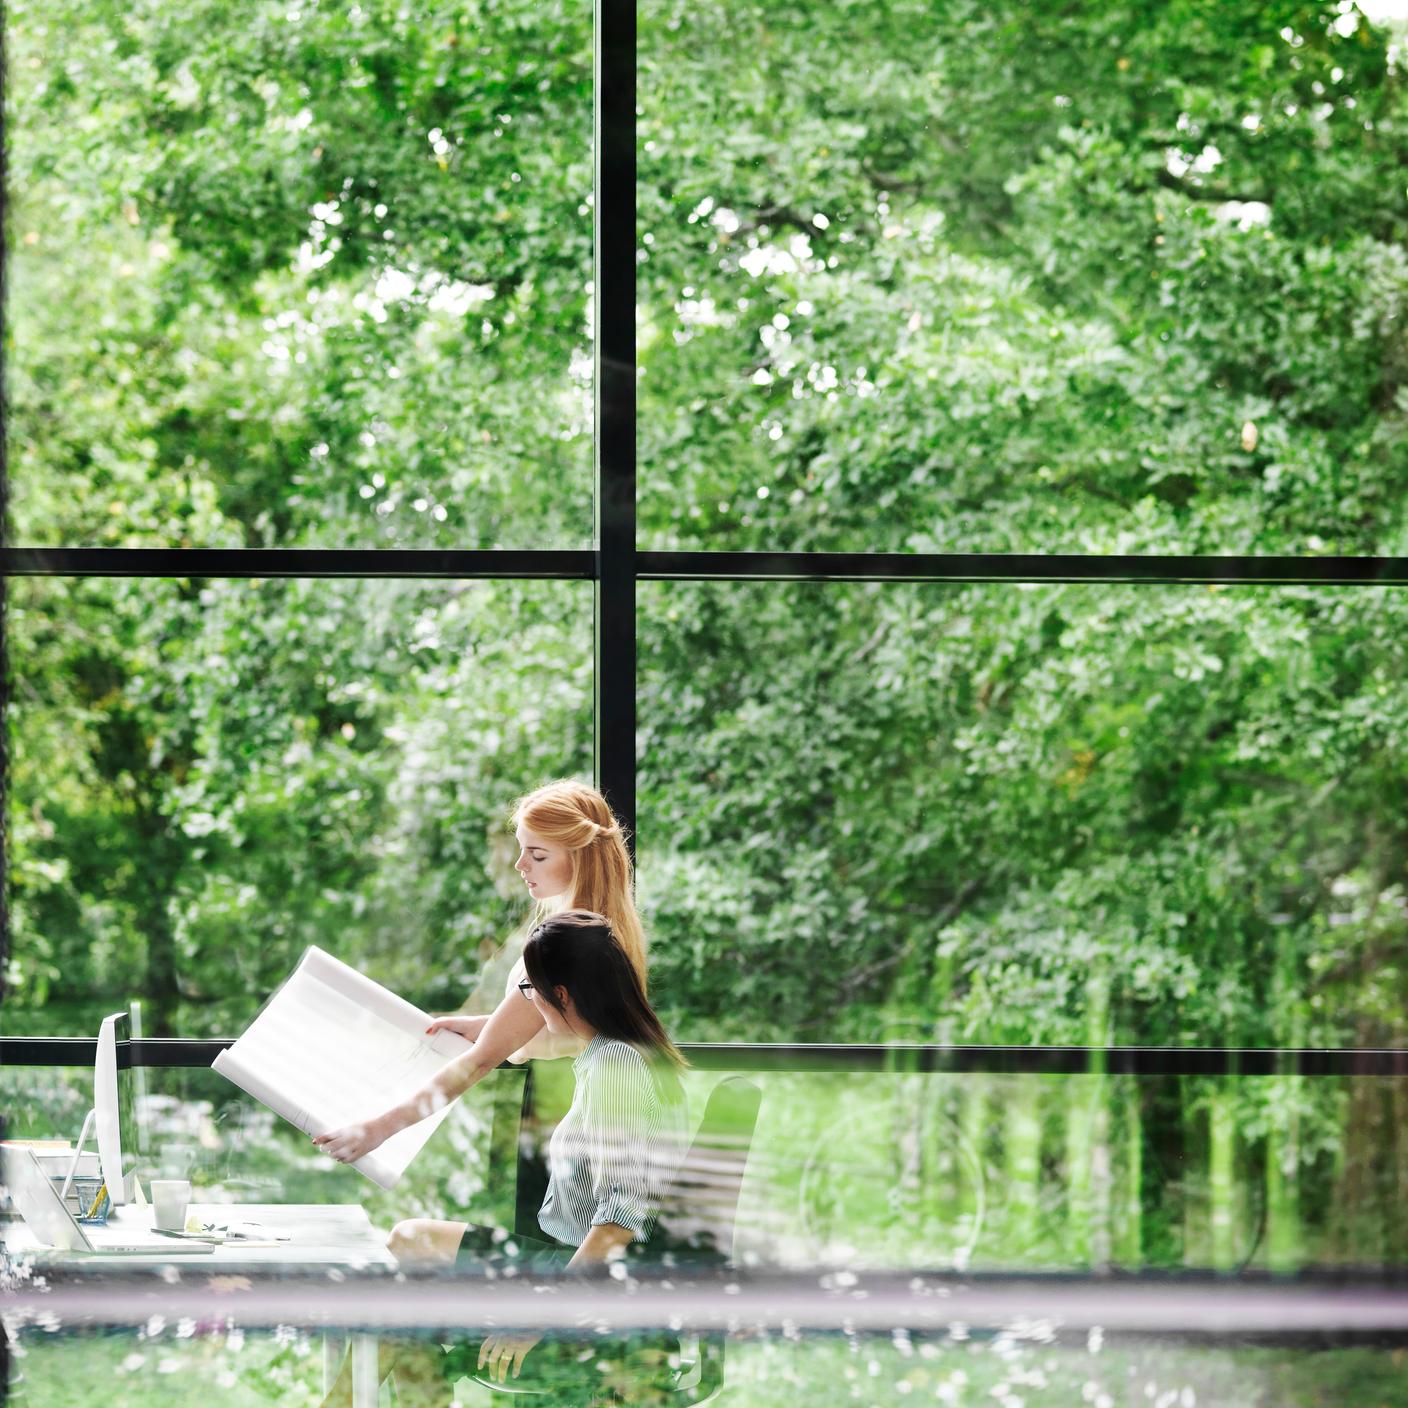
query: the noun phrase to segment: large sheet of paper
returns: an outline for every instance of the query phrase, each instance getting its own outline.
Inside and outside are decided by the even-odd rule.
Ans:
[[[315,946],[308,949],[297,967],[234,1045],[216,1057],[213,1068],[308,1135],[319,1134],[348,1123],[371,1118],[419,1091],[447,1062],[467,1050],[470,1043],[448,1031],[425,1035],[431,1016]],[[392,1188],[448,1112],[448,1105],[398,1133],[353,1165],[382,1188]]]

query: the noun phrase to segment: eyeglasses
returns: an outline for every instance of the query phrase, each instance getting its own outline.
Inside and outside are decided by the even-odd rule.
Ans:
[[[525,1000],[531,1001],[534,990],[534,985],[526,980],[517,984],[517,988]]]

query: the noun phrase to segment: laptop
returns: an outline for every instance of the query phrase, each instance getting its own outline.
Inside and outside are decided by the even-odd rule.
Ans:
[[[167,1256],[212,1253],[214,1243],[151,1234],[119,1243],[104,1238],[96,1244],[67,1207],[31,1148],[0,1146],[0,1176],[16,1208],[35,1237],[50,1246],[66,1251],[99,1255],[135,1254]]]

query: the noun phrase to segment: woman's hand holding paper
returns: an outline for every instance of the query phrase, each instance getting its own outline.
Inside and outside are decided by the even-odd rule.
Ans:
[[[398,1126],[384,1114],[364,1122],[352,1123],[312,1137],[320,1151],[341,1162],[352,1163],[373,1151],[399,1130]]]
[[[469,1016],[463,1015],[454,1015],[434,1018],[426,1029],[427,1035],[443,1030],[450,1031],[470,1041],[476,1040],[488,1020],[486,1015]]]

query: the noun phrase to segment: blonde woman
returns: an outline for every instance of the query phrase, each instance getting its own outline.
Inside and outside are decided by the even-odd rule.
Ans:
[[[620,825],[599,790],[576,781],[560,779],[536,790],[517,802],[512,816],[519,852],[515,866],[536,906],[534,925],[566,910],[585,910],[605,917],[645,989],[645,940],[631,891],[631,865]],[[454,1100],[507,1059],[516,1063],[579,1054],[582,1042],[570,1034],[549,1032],[537,1005],[523,1001],[519,989],[526,977],[521,956],[510,971],[502,1001],[489,1016],[448,1016],[435,1019],[429,1030],[449,1029],[475,1042],[471,1049],[449,1063],[417,1093],[404,1102],[365,1120],[314,1137],[315,1146],[339,1161],[353,1163],[389,1138]],[[425,1223],[398,1224],[389,1244],[399,1257],[451,1259],[458,1250],[458,1232],[447,1246],[420,1245],[426,1234]],[[435,1229],[460,1225],[436,1222]]]

